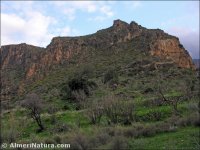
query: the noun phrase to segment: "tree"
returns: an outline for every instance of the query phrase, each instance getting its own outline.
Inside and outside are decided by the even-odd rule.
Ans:
[[[28,116],[29,116],[34,120],[35,120],[39,128],[38,132],[39,131],[40,132],[44,130],[44,127],[41,120],[42,103],[42,99],[36,94],[34,93],[33,93],[26,95],[26,98],[22,101],[21,106],[22,104],[22,107],[26,108],[28,112]]]
[[[155,92],[158,94],[155,94],[159,97],[162,102],[171,106],[173,110],[175,115],[180,115],[180,112],[178,110],[178,103],[182,101],[187,99],[189,97],[185,96],[185,92],[186,86],[184,82],[176,81],[167,82],[166,79],[165,75],[161,74],[157,77],[155,83],[156,81],[156,88]],[[172,96],[167,96],[166,94],[170,94]]]
[[[160,94],[161,98],[163,101],[164,102],[172,106],[172,107],[174,111],[175,115],[180,115],[179,111],[178,110],[178,103],[184,99],[184,96],[180,96],[166,97],[162,91],[160,87],[159,86],[158,93]]]

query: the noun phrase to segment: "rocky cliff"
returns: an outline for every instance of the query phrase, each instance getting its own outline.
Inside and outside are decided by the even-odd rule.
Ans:
[[[195,69],[190,56],[188,53],[180,43],[177,37],[172,36],[159,29],[147,29],[139,25],[135,22],[132,22],[129,24],[120,20],[115,20],[112,26],[106,29],[100,30],[93,34],[85,36],[77,37],[54,37],[51,42],[46,48],[42,48],[25,44],[13,45],[7,45],[1,47],[1,61],[2,83],[2,95],[16,94],[16,92],[22,91],[24,83],[30,83],[34,81],[42,78],[58,66],[63,66],[67,67],[69,61],[75,57],[80,60],[82,56],[92,52],[93,51],[102,51],[117,50],[121,48],[125,47],[127,42],[136,42],[135,46],[140,50],[150,56],[155,56],[172,62],[178,66],[184,68],[188,68]],[[92,57],[98,57],[97,55]]]

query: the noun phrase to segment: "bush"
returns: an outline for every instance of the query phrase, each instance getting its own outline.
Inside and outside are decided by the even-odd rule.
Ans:
[[[147,107],[160,106],[165,105],[165,102],[162,102],[164,101],[158,98],[156,99],[150,99],[144,102],[143,105]]]
[[[88,149],[88,138],[84,135],[80,133],[76,134],[76,136],[72,139],[71,144],[72,145],[71,149],[80,150],[84,150]]]
[[[97,138],[100,144],[105,145],[107,142],[108,144],[108,142],[110,138],[109,134],[107,133],[102,133],[98,134],[96,138]]]
[[[130,125],[134,118],[133,116],[134,104],[127,101],[124,101],[120,100],[115,96],[111,96],[105,97],[103,101],[104,109],[104,113],[106,116],[109,125],[110,124],[115,124],[120,123],[126,125]]]
[[[11,143],[15,142],[17,138],[19,133],[13,128],[12,128],[9,130],[3,131],[1,134],[2,141],[5,142]]]
[[[97,101],[93,101],[91,105],[90,103],[90,106],[86,112],[86,115],[88,119],[89,119],[91,124],[96,124],[98,123],[99,125],[102,116],[103,114],[103,107],[101,103]]]
[[[86,65],[82,67],[76,72],[74,76],[77,78],[81,78],[86,79],[92,78],[94,75],[94,68],[95,70],[94,66],[93,66],[89,64],[87,65]]]
[[[148,126],[144,128],[143,127],[142,134],[142,135],[146,137],[146,136],[149,137],[147,136],[152,136],[156,134],[156,127],[153,125],[149,126]]]
[[[52,139],[48,139],[50,138],[46,139],[45,139],[44,143],[47,144],[56,144],[54,140]]]
[[[85,105],[86,101],[85,103],[87,96],[83,90],[77,90],[79,91],[74,91],[72,92],[72,96],[74,99],[76,103],[76,110],[80,110],[83,106],[84,109]]]
[[[55,125],[52,130],[54,132],[52,133],[65,132],[70,130],[70,129],[68,125],[64,123],[59,122],[56,124]]]
[[[55,137],[54,135],[54,140],[57,144],[61,144],[61,142],[62,140],[60,136],[56,135]]]
[[[109,70],[104,74],[103,81],[104,84],[110,81],[115,82],[119,81],[118,80],[118,75],[116,71],[112,69],[110,70]]]
[[[83,90],[87,96],[91,93],[89,93],[89,88],[91,88],[96,87],[96,83],[92,81],[89,81],[85,79],[79,78],[75,78],[71,79],[68,83],[68,87],[69,87],[71,91],[76,91]]]
[[[176,127],[166,122],[164,122],[154,125],[143,126],[142,124],[140,125],[134,126],[131,128],[124,130],[123,135],[126,137],[131,138],[135,138],[143,136],[147,137],[150,136],[154,136],[156,133],[167,132],[175,131],[176,129]]]
[[[135,128],[129,128],[131,129],[126,129],[124,132],[124,136],[128,138],[138,137],[139,135],[139,133],[137,129]]]
[[[50,120],[51,124],[55,124],[56,122],[56,115],[55,114],[58,110],[55,106],[51,105],[47,108],[49,109],[47,110],[50,115]]]
[[[150,110],[146,113],[141,115],[137,114],[135,115],[136,121],[160,121],[165,118],[166,118],[168,114],[167,113],[167,112],[160,111],[156,110]]]
[[[176,131],[177,127],[175,125],[171,125],[171,124],[167,122],[165,123],[166,122],[158,124],[154,127],[156,127],[156,131],[157,133],[166,132]]]
[[[155,91],[151,88],[150,87],[146,88],[143,92],[143,94],[153,93]]]
[[[188,116],[181,118],[180,119],[176,121],[176,124],[179,126],[188,126],[189,125],[200,126],[200,124],[199,113],[193,113]]]
[[[128,144],[125,138],[121,136],[117,136],[119,137],[115,137],[112,142],[111,145],[111,149],[115,150],[119,150],[128,149]]]
[[[97,86],[95,82],[91,81],[90,81],[87,79],[82,78],[78,78],[74,77],[75,78],[70,79],[68,82],[63,85],[62,90],[62,98],[66,100],[71,100],[71,102],[76,103],[78,103],[77,109],[80,109],[80,102],[84,101],[91,93],[91,90]]]
[[[113,137],[114,135],[115,137],[116,132],[115,134],[115,129],[108,127],[104,129],[103,132],[103,133],[107,133],[108,135]]]
[[[151,110],[148,114],[150,120],[153,121],[160,121],[164,116],[164,114],[163,113],[159,111],[155,111]]]

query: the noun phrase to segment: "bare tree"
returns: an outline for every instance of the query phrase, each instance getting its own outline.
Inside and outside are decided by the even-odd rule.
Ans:
[[[178,110],[178,103],[184,99],[184,96],[177,96],[169,97],[165,96],[163,92],[159,86],[158,90],[158,94],[160,94],[161,98],[163,101],[164,102],[168,104],[169,105],[171,105],[174,111],[175,116],[176,115],[180,115],[179,111]]]
[[[172,106],[172,108],[174,112],[175,115],[180,115],[180,112],[178,110],[178,104],[182,101],[187,99],[188,98],[187,93],[185,96],[185,92],[186,86],[183,82],[169,82],[165,81],[165,79],[164,75],[161,74],[161,75],[157,77],[155,83],[156,81],[156,89],[155,91],[157,96],[161,99],[162,103],[168,104],[168,105]],[[167,96],[166,93],[168,94],[173,90],[176,94],[171,96]]]
[[[42,105],[42,101],[38,95],[34,93],[30,93],[32,94],[28,94],[24,100],[22,102],[22,104],[21,102],[22,107],[26,108],[28,112],[28,114],[32,119],[36,121],[37,125],[39,126],[39,130],[38,131],[40,132],[44,130],[44,127],[41,120],[41,115]]]

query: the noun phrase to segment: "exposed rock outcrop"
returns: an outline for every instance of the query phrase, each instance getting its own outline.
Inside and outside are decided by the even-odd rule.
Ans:
[[[178,39],[174,38],[175,39],[167,39],[157,40],[151,44],[151,51],[150,49],[151,55],[158,56],[162,58],[170,59],[175,62],[179,66],[185,68],[190,68],[195,69],[190,56],[188,53],[180,43]]]

